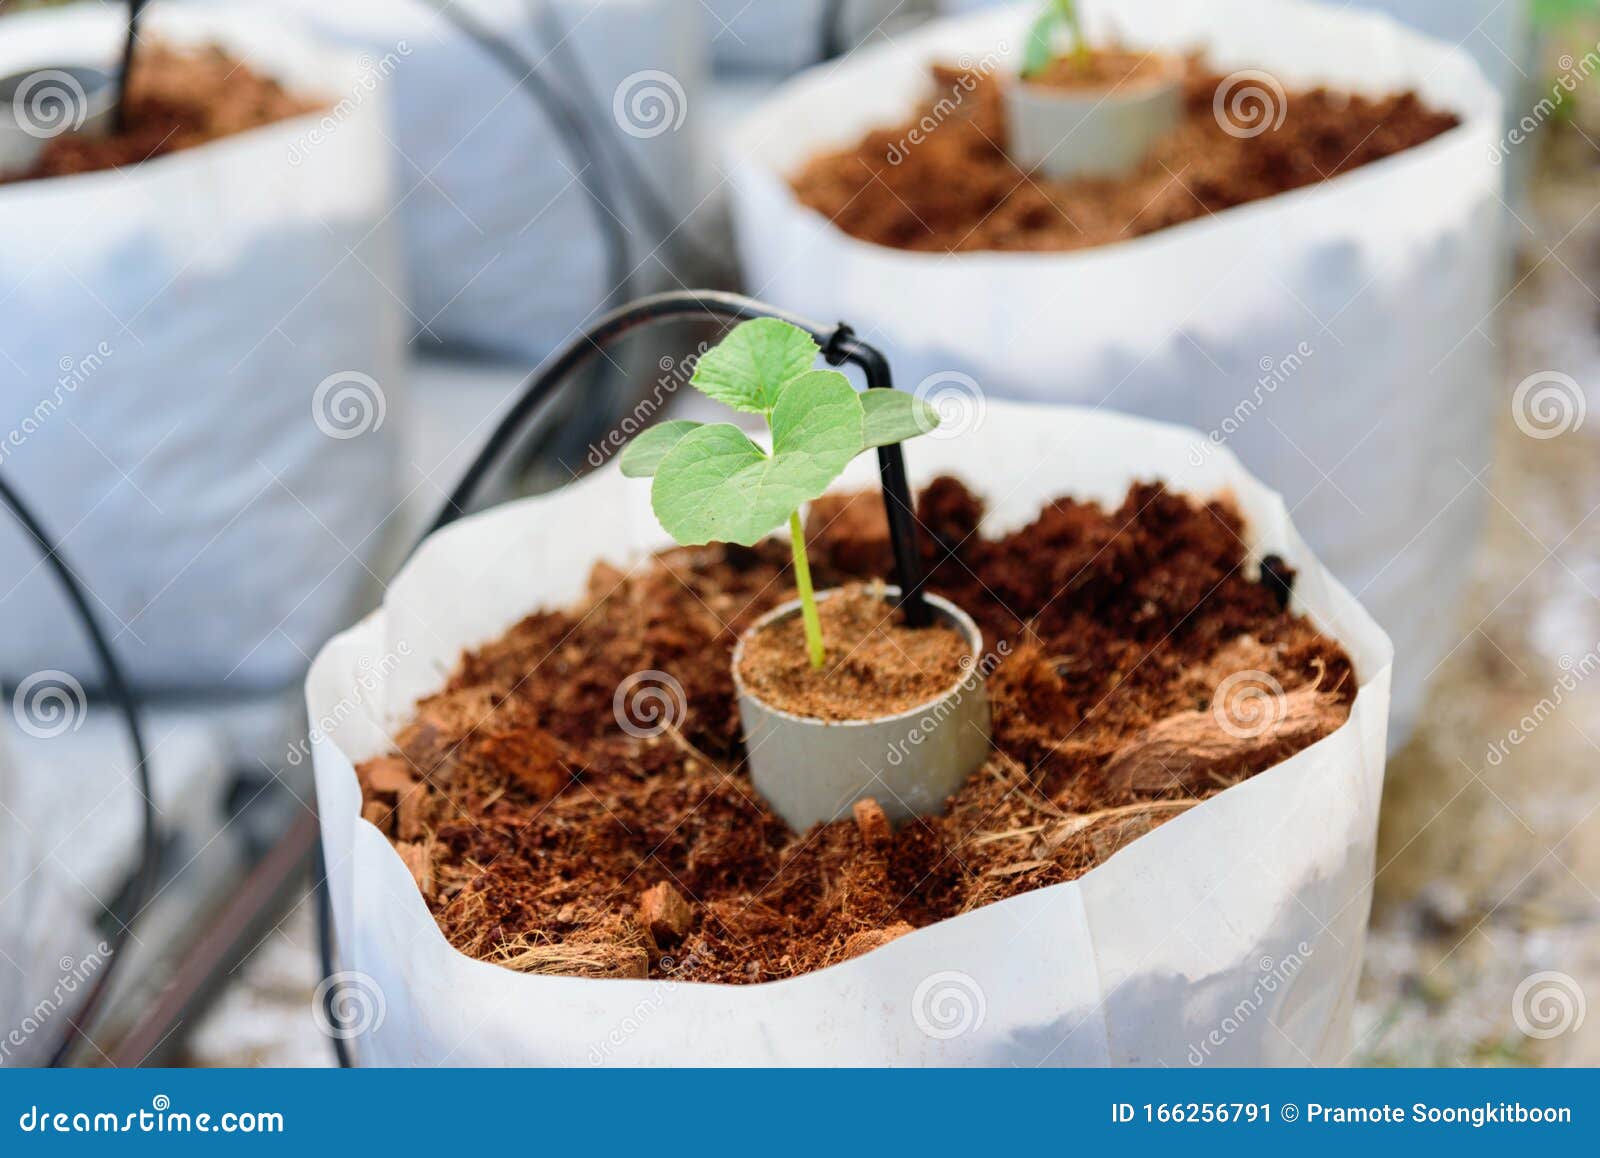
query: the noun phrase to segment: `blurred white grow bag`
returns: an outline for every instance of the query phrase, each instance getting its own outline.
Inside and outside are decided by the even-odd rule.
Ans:
[[[1101,406],[1187,424],[1215,434],[1286,498],[1310,544],[1393,635],[1399,655],[1393,733],[1403,739],[1418,709],[1427,675],[1455,641],[1452,612],[1487,494],[1474,478],[1487,467],[1498,359],[1489,335],[1499,294],[1500,170],[1489,161],[1500,123],[1499,101],[1471,60],[1375,14],[1284,0],[1101,0],[1084,4],[1091,31],[1114,24],[1128,43],[1204,48],[1221,69],[1266,68],[1285,85],[1325,82],[1375,93],[1414,88],[1429,102],[1460,114],[1463,125],[1423,146],[1324,183],[1119,244],[1066,254],[975,253],[950,256],[902,252],[854,240],[796,200],[785,179],[818,151],[855,142],[867,128],[902,120],[929,89],[928,63],[994,53],[1014,67],[1033,3],[948,21],[789,83],[738,127],[729,145],[735,221],[746,280],[761,296],[806,315],[847,317],[891,355],[901,387],[934,393],[975,387],[988,395]]]
[[[536,606],[566,605],[580,596],[592,561],[631,559],[667,543],[649,508],[648,488],[609,467],[558,493],[508,505],[462,521],[431,538],[390,587],[384,607],[326,646],[309,677],[316,782],[342,967],[359,975],[360,1060],[369,1064],[753,1065],[1332,1064],[1343,1060],[1370,901],[1392,650],[1381,630],[1309,553],[1277,497],[1251,478],[1225,449],[1193,463],[1199,435],[1172,427],[1087,410],[994,404],[976,427],[958,437],[922,439],[906,450],[914,485],[954,471],[994,502],[984,533],[1015,529],[1061,493],[1117,504],[1133,480],[1159,478],[1193,495],[1233,494],[1249,522],[1252,551],[1282,553],[1300,572],[1295,603],[1351,652],[1361,683],[1349,721],[1323,741],[1153,831],[1077,881],[1019,896],[918,931],[862,957],[794,979],[746,987],[525,976],[465,957],[445,942],[407,870],[384,836],[362,817],[354,762],[386,751],[419,696],[435,691],[463,648],[494,638]],[[874,485],[870,455],[854,462],[840,489]]]
[[[227,688],[290,684],[304,668],[305,656],[348,616],[394,500],[391,476],[404,340],[392,295],[400,280],[388,231],[381,100],[373,99],[271,125],[128,168],[0,187],[0,466],[61,540],[133,679],[145,685]],[[43,668],[97,671],[48,571],[9,519],[0,534],[0,676],[16,679]],[[303,93],[337,102],[358,75],[354,60],[324,53],[266,21],[158,5],[149,15],[149,33],[174,43],[219,44]],[[125,18],[119,7],[76,6],[7,19],[0,41],[0,73],[67,62],[113,63]]]
[[[360,55],[364,86],[387,94],[395,110],[385,158],[393,173],[407,269],[409,321],[420,340],[459,343],[537,360],[567,340],[613,289],[603,241],[583,188],[596,179],[565,147],[543,111],[500,63],[439,15],[432,0],[254,0],[280,19],[286,14]],[[453,4],[526,53],[546,80],[584,115],[596,136],[628,153],[677,222],[694,212],[703,180],[696,148],[705,67],[698,0],[452,0]],[[614,179],[639,293],[663,279],[657,238],[634,217],[633,186]],[[569,73],[575,56],[582,81]]]

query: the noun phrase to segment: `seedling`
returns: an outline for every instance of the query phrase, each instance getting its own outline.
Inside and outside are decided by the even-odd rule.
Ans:
[[[1058,47],[1063,40],[1069,42],[1073,61],[1080,71],[1086,70],[1089,62],[1090,49],[1082,30],[1081,19],[1076,6],[1076,0],[1047,0],[1045,7],[1031,26],[1028,34],[1021,74],[1024,79],[1033,77],[1044,71],[1058,54]]]
[[[859,453],[932,431],[940,423],[936,411],[910,394],[884,388],[858,393],[840,371],[813,369],[820,348],[807,332],[777,319],[755,319],[741,324],[699,359],[690,383],[709,397],[741,412],[762,415],[770,432],[770,453],[731,423],[704,424],[683,420],[663,422],[638,435],[621,455],[621,472],[631,477],[652,477],[652,507],[663,528],[682,546],[720,542],[752,546],[787,520],[809,658],[814,669],[822,666],[826,655],[799,513],[800,506],[822,495]]]

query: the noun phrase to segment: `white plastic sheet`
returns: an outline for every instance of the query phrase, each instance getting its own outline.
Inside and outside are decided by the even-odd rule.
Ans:
[[[1319,743],[1156,829],[1077,881],[1019,896],[912,933],[862,957],[798,978],[748,987],[525,976],[464,957],[445,942],[397,853],[361,812],[354,762],[384,752],[419,696],[436,690],[463,648],[490,640],[533,608],[576,600],[594,559],[632,560],[666,543],[648,507],[648,485],[607,468],[560,492],[487,511],[433,536],[390,588],[383,608],[327,645],[307,681],[318,798],[342,968],[352,972],[351,1005],[361,1060],[369,1064],[755,1065],[1328,1064],[1342,1061],[1370,901],[1392,650],[1381,630],[1308,552],[1277,497],[1253,480],[1224,449],[1194,462],[1199,436],[1177,428],[1073,408],[996,405],[962,437],[921,439],[906,450],[914,485],[954,471],[992,501],[985,534],[1026,523],[1045,501],[1065,493],[1116,504],[1132,480],[1157,478],[1194,495],[1233,494],[1250,523],[1253,550],[1280,552],[1299,570],[1296,604],[1350,650],[1361,684],[1349,721]],[[864,455],[839,483],[842,490],[873,485],[875,464]]]
[[[133,167],[0,187],[0,467],[58,536],[134,679],[148,685],[234,689],[292,683],[315,646],[349,614],[394,498],[390,473],[403,398],[401,329],[392,295],[401,282],[385,221],[389,203],[380,96],[351,99],[359,74],[354,60],[320,51],[275,25],[230,14],[159,6],[150,13],[149,32],[176,43],[222,43],[254,67],[337,106],[330,112],[295,118]],[[5,519],[0,525],[0,674],[15,679],[47,667],[69,670],[89,682],[95,670],[82,636],[32,545]],[[117,59],[124,16],[114,7],[80,6],[9,18],[0,37],[0,72]]]
[[[601,235],[583,189],[597,177],[566,149],[545,114],[502,66],[437,13],[431,0],[259,0],[280,18],[284,12],[359,55],[370,84],[389,95],[395,109],[386,158],[393,172],[409,282],[408,319],[421,342],[454,342],[537,360],[564,343],[613,288]],[[676,222],[694,211],[703,179],[696,150],[705,59],[698,0],[454,0],[454,4],[526,53],[553,87],[588,118],[596,138],[628,152]],[[638,293],[660,285],[659,238],[638,221],[630,184],[614,181]],[[582,89],[567,73],[574,56],[582,73]]]
[[[741,124],[728,144],[735,221],[746,280],[764,297],[806,315],[846,319],[888,350],[902,388],[948,389],[948,374],[965,374],[987,395],[1108,407],[1213,431],[1287,501],[1310,544],[1393,635],[1398,653],[1393,736],[1403,740],[1420,706],[1426,678],[1458,638],[1452,615],[1483,507],[1498,363],[1492,313],[1500,293],[1501,173],[1489,160],[1500,127],[1500,103],[1470,58],[1372,13],[1286,0],[1086,0],[1090,32],[1115,26],[1127,43],[1204,50],[1221,70],[1265,69],[1284,86],[1325,82],[1372,94],[1408,89],[1463,118],[1462,126],[1416,149],[1323,183],[1123,243],[1066,254],[916,254],[870,245],[845,235],[795,199],[785,179],[817,151],[853,143],[867,128],[901,121],[929,91],[929,62],[996,55],[1000,67],[1015,67],[1032,3],[947,21],[791,82]]]

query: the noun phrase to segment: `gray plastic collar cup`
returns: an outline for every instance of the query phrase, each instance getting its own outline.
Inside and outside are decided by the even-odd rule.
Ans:
[[[742,637],[733,654],[733,672],[752,782],[771,807],[796,831],[846,816],[855,802],[868,797],[876,799],[892,822],[940,812],[947,798],[986,760],[990,749],[990,709],[984,682],[981,632],[968,615],[944,598],[926,595],[935,618],[959,630],[970,646],[970,657],[963,674],[945,694],[916,708],[874,720],[831,721],[794,715],[765,703],[747,689],[739,675],[746,640],[769,624],[799,614],[799,600],[787,602],[762,617]],[[838,595],[838,588],[818,593],[819,602]],[[886,588],[886,595],[898,596],[898,588]]]
[[[31,165],[50,138],[68,133],[103,134],[110,132],[117,92],[116,79],[103,69],[82,65],[43,66],[0,77],[0,173],[21,170]]]
[[[1113,89],[1066,89],[1030,83],[1014,76],[1004,85],[1010,156],[1017,166],[1056,179],[1121,176],[1137,169],[1158,138],[1178,125],[1183,107],[1180,78],[1175,69],[1170,77],[1123,85]]]

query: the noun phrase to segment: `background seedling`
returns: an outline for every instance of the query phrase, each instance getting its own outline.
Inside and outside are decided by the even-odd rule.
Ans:
[[[753,545],[787,520],[809,656],[814,669],[823,666],[825,651],[798,508],[823,494],[853,458],[867,449],[897,443],[935,429],[939,420],[933,409],[911,395],[896,390],[872,390],[860,395],[840,371],[812,369],[820,348],[807,332],[775,318],[744,321],[699,359],[690,383],[708,396],[739,411],[763,416],[770,434],[770,453],[730,423],[706,424],[680,420],[661,423],[637,436],[622,454],[621,470],[630,477],[652,477],[652,508],[665,530],[686,547],[714,542]]]
[[[1030,78],[1044,71],[1057,54],[1057,45],[1064,40],[1069,43],[1075,65],[1081,70],[1086,69],[1090,50],[1082,30],[1081,20],[1074,0],[1047,0],[1046,5],[1029,29],[1021,72],[1022,78]]]

